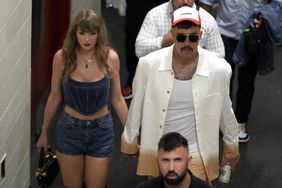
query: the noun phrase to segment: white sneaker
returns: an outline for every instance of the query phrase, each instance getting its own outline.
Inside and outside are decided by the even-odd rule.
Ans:
[[[247,143],[249,141],[250,137],[247,132],[246,129],[246,123],[240,123],[238,124],[239,126],[239,143]]]

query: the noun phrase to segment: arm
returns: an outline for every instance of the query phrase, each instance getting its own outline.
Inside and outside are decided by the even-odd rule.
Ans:
[[[201,13],[200,14],[203,18],[203,28],[202,26],[203,34],[203,38],[202,42],[200,42],[201,47],[202,47],[210,51],[211,51],[215,52],[218,57],[220,57],[224,58],[225,54],[225,52],[224,43],[223,43],[219,29],[219,28],[216,21],[213,16],[206,11],[202,8],[200,8],[199,12]]]
[[[125,124],[125,122],[128,114],[128,110],[127,105],[121,93],[120,76],[120,63],[119,58],[116,52],[112,50],[110,50],[109,53],[108,64],[110,67],[112,71],[111,86],[111,103],[123,127]]]
[[[47,102],[44,112],[44,118],[41,133],[36,145],[36,146],[39,152],[42,146],[43,147],[46,152],[48,145],[48,130],[51,123],[61,103],[62,99],[61,82],[63,66],[62,61],[62,56],[61,51],[58,51],[54,56],[53,61],[52,74],[51,85],[51,89]]]
[[[143,103],[144,99],[146,85],[148,77],[148,74],[149,70],[145,70],[144,66],[145,62],[142,62],[143,57],[142,59],[141,57],[138,63],[135,76],[133,82],[133,98],[130,105],[128,117],[122,134],[121,143],[121,152],[125,153],[126,154],[135,154],[139,151],[139,146],[137,140],[138,135],[139,137],[139,130],[141,126],[142,120]]]
[[[225,81],[225,93],[221,119],[220,128],[223,134],[224,148],[224,156],[222,164],[222,166],[226,164],[227,163],[231,163],[232,169],[234,170],[237,165],[239,161],[239,156],[238,133],[238,124],[234,113],[232,109],[232,104],[229,95],[229,88],[231,73],[231,66],[226,63],[228,66],[228,71],[225,72],[226,76],[223,78],[227,81]]]
[[[165,36],[159,34],[159,30],[160,30],[158,21],[158,17],[156,17],[160,15],[153,15],[157,13],[153,11],[150,11],[146,16],[139,32],[136,40],[135,47],[136,54],[138,58],[139,58],[148,54],[149,53],[170,45],[174,42],[173,41],[170,31],[164,35]]]

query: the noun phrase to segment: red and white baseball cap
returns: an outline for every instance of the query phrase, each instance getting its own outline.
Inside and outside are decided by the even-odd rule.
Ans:
[[[195,23],[195,24],[200,26],[201,24],[201,20],[199,14],[199,13],[195,8],[187,7],[189,6],[184,6],[180,8],[179,8],[173,12],[172,26],[174,26],[181,22],[185,21],[189,21]]]

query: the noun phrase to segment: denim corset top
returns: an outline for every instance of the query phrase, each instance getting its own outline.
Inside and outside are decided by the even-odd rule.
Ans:
[[[94,82],[81,82],[74,80],[70,78],[63,84],[64,98],[65,104],[72,108],[78,112],[85,115],[89,115],[94,114],[100,110],[100,109],[108,104],[109,96],[110,84],[110,80],[109,76],[105,75],[102,79]]]

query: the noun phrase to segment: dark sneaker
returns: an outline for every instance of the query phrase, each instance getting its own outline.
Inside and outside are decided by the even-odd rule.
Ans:
[[[128,86],[127,86],[123,88],[122,89],[122,94],[125,100],[126,99],[127,100],[132,98],[133,94],[132,96],[132,87]]]
[[[247,143],[249,141],[250,137],[246,130],[246,124],[244,123],[239,123],[239,143]]]

